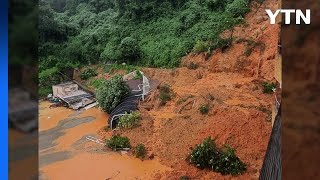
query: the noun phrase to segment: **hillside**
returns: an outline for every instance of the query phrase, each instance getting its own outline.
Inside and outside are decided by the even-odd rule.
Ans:
[[[134,65],[153,67],[164,67],[171,68],[179,66],[182,57],[192,51],[210,53],[217,48],[230,46],[233,36],[220,37],[221,32],[243,22],[243,16],[250,10],[248,5],[251,0],[181,0],[177,1],[163,0],[132,1],[118,0],[41,0],[39,7],[39,53],[40,87],[45,88],[58,81],[59,72],[71,67],[79,67],[90,64],[105,63],[121,63],[125,62]]]
[[[124,1],[137,3],[133,9],[148,9],[146,4],[161,3],[153,11],[152,16],[147,13],[137,17],[128,15],[131,4],[127,4],[122,16],[116,15],[112,18],[98,23],[103,14],[114,12],[118,5],[105,5],[109,10],[93,9],[89,10],[95,0],[80,4],[73,13],[67,6],[52,6],[56,17],[70,17],[64,20],[76,20],[80,22],[80,16],[92,14],[92,24],[88,23],[77,34],[59,42],[48,41],[43,44],[61,48],[69,51],[68,46],[80,38],[84,38],[79,44],[83,49],[72,47],[81,53],[72,52],[72,57],[77,57],[77,61],[67,61],[81,65],[74,77],[80,81],[81,72],[90,67],[96,70],[98,75],[82,81],[93,89],[100,79],[108,79],[116,74],[123,74],[127,71],[139,69],[150,79],[158,81],[161,85],[168,84],[175,95],[164,105],[159,104],[159,88],[153,91],[145,102],[141,103],[139,110],[142,116],[141,123],[138,127],[111,131],[101,126],[106,124],[107,114],[96,108],[84,112],[76,117],[96,117],[93,122],[71,129],[58,141],[53,153],[65,151],[70,151],[72,155],[64,160],[41,168],[48,177],[58,177],[57,173],[58,169],[74,169],[63,173],[65,177],[82,179],[85,173],[80,171],[73,175],[76,169],[89,169],[88,164],[96,164],[94,177],[108,177],[116,175],[115,179],[141,178],[146,179],[178,179],[185,176],[195,179],[258,179],[271,130],[271,106],[273,99],[272,94],[263,93],[263,82],[273,82],[275,57],[277,52],[279,27],[270,25],[264,10],[268,8],[273,10],[277,8],[278,0],[266,0],[261,4],[257,2],[242,1],[249,6],[238,16],[234,17],[227,10],[231,3],[240,1],[224,1],[215,10],[207,4],[218,2],[213,0],[167,1],[151,1],[138,5],[140,1]],[[214,138],[217,146],[229,145],[235,149],[237,155],[247,166],[246,173],[237,176],[225,175],[208,170],[201,170],[190,164],[187,159],[191,150],[209,136]],[[129,151],[129,157],[116,153],[110,154],[94,143],[78,139],[88,134],[95,134],[102,139],[108,139],[114,134],[126,135],[134,147],[142,142],[146,146],[150,159],[137,162]],[[48,67],[42,66],[47,75],[66,68],[56,61],[68,62],[52,55],[43,54],[43,63]],[[59,117],[54,118],[55,126],[47,118],[40,118],[40,127],[55,129],[59,127],[58,123],[66,121],[64,113],[60,113]],[[96,39],[106,36],[89,36],[89,32],[108,33],[100,28],[115,28],[115,24],[120,28],[107,36],[106,44]],[[180,27],[178,21],[182,19],[191,21],[194,12],[200,13],[189,26],[178,34],[173,27]],[[45,117],[56,111],[69,111],[62,108],[50,110],[44,102],[40,113]],[[122,54],[119,59],[109,59],[101,55],[109,51],[113,55]],[[139,56],[123,56],[129,52],[122,48],[129,47],[139,51],[129,51],[130,55],[134,52],[140,52]],[[208,105],[208,114],[201,114],[198,109],[203,105]],[[126,167],[118,164],[135,165],[142,168],[132,167],[133,171],[128,171]],[[57,66],[50,66],[46,63],[49,58],[54,62]],[[117,44],[111,44],[117,41],[108,41],[112,38],[118,37]],[[115,165],[108,169],[111,160]],[[104,22],[115,23],[107,26]],[[100,52],[93,56],[88,53]],[[133,18],[129,21],[125,21],[128,17]],[[97,40],[91,43],[90,38]],[[116,63],[110,66],[105,63]],[[172,2],[180,2],[177,4],[169,4]],[[67,59],[68,55],[60,55]],[[106,2],[120,2],[111,0]],[[124,61],[127,65],[120,65]],[[76,13],[81,10],[86,12]],[[43,151],[43,156],[48,155]]]

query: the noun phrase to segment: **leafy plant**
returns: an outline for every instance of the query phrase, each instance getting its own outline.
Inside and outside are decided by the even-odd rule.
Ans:
[[[136,39],[129,37],[127,37],[123,39],[120,44],[120,50],[122,59],[128,62],[134,62],[140,58],[140,49],[138,43]]]
[[[139,112],[137,111],[136,111],[129,113],[125,113],[125,115],[124,115],[119,118],[119,122],[118,126],[122,128],[132,128],[138,124],[141,118],[141,116]]]
[[[212,137],[207,137],[202,143],[198,145],[193,149],[189,158],[190,162],[195,165],[199,168],[203,169],[204,168],[209,168],[215,171],[219,172],[224,175],[227,174],[235,175],[242,174],[246,169],[246,165],[235,155],[235,151],[231,147],[227,146],[226,145],[224,149],[221,149],[217,148],[214,142],[211,138]]]
[[[81,72],[80,77],[82,80],[86,80],[92,77],[97,76],[97,74],[96,70],[95,70],[91,68],[87,68],[85,69]]]
[[[103,85],[105,80],[103,79],[92,79],[89,81],[89,85],[95,87],[93,88],[97,89]]]
[[[204,115],[204,114],[208,114],[209,112],[209,104],[204,104],[200,106],[199,109],[200,113]]]
[[[173,98],[174,94],[171,88],[168,84],[165,84],[159,87],[161,88],[159,89],[160,93],[159,97],[160,103],[160,105],[164,105]]]
[[[121,100],[129,94],[129,88],[127,84],[125,83],[120,75],[117,75],[108,80],[102,82],[102,84],[96,91],[96,98],[98,102],[100,107],[105,111],[109,113],[121,102]]]
[[[147,151],[144,144],[138,144],[135,149],[135,154],[137,158],[139,158],[144,159],[147,153]]]
[[[250,11],[249,5],[248,7],[249,1],[247,0],[234,0],[234,1],[227,5],[226,8],[226,12],[230,13],[231,14],[235,17],[243,16]]]
[[[198,53],[210,51],[210,43],[207,41],[197,41],[193,48],[193,52]]]
[[[138,70],[134,71],[136,72],[136,74],[134,78],[134,79],[138,80],[142,80],[143,78],[143,77],[142,73]]]
[[[129,138],[120,136],[121,135],[113,135],[111,138],[106,141],[106,146],[110,148],[115,151],[120,150],[118,149],[131,148],[130,142]]]
[[[274,92],[273,90],[276,88],[276,84],[272,82],[272,83],[265,82],[262,84],[263,88],[263,93],[270,94]]]

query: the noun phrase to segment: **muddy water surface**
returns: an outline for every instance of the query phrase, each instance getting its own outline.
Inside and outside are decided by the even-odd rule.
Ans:
[[[104,179],[148,179],[161,178],[163,173],[171,169],[159,163],[157,159],[141,161],[132,155],[124,154],[107,150],[103,146],[85,139],[88,135],[100,138],[97,132],[106,126],[108,115],[97,108],[93,108],[83,112],[77,111],[73,111],[64,107],[53,108],[49,108],[50,103],[46,102],[41,102],[39,116],[39,152],[40,179],[65,180],[75,179],[80,180],[90,179],[95,180]]]

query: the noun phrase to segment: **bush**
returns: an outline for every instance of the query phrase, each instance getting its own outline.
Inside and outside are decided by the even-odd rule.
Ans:
[[[221,153],[221,155],[218,168],[219,166],[218,172],[225,175],[225,174],[229,174],[234,175],[240,174],[246,170],[246,166],[235,154],[235,150],[230,147],[226,146],[224,150]]]
[[[168,102],[166,101],[170,101],[174,95],[174,94],[171,88],[168,84],[167,84],[160,86],[160,93],[159,97],[160,101],[160,105],[164,105]]]
[[[204,115],[204,114],[208,114],[209,110],[209,105],[208,104],[204,104],[200,106],[199,109],[200,113]]]
[[[145,157],[147,153],[146,149],[144,145],[145,144],[138,144],[135,149],[135,154],[137,158],[141,158],[141,159],[145,158]]]
[[[197,41],[193,48],[193,52],[197,53],[206,52],[210,51],[210,43],[206,41]]]
[[[120,135],[113,135],[111,138],[106,141],[106,146],[110,148],[115,151],[120,150],[118,149],[131,148],[130,142],[129,138],[125,137],[121,137]]]
[[[97,76],[97,72],[93,69],[91,68],[87,68],[85,69],[81,72],[80,77],[82,80],[86,80],[92,77]]]
[[[138,124],[141,118],[140,113],[137,111],[133,112],[132,112],[129,114],[127,113],[119,118],[119,122],[118,126],[122,128],[132,128]]]
[[[274,91],[272,90],[276,88],[276,84],[275,83],[271,83],[265,82],[262,84],[263,88],[263,93],[270,94],[274,92]]]
[[[103,82],[101,86],[96,90],[96,98],[98,102],[100,107],[105,111],[109,113],[121,102],[121,100],[129,94],[129,88],[127,84],[125,83],[120,75],[117,75],[108,80]]]
[[[243,16],[250,11],[250,9],[248,5],[249,4],[248,0],[234,0],[234,1],[226,6],[226,12],[231,13],[229,14],[233,14],[231,15],[235,17]]]
[[[246,169],[246,165],[235,155],[235,151],[231,148],[227,146],[222,150],[218,149],[215,144],[211,137],[208,137],[200,144],[195,147],[191,153],[189,159],[191,163],[196,165],[199,168],[210,168],[214,171],[215,171],[219,172],[224,175],[227,174],[235,175],[243,173]]]
[[[211,163],[210,162],[212,158],[219,155],[219,153],[216,148],[216,146],[214,142],[211,138],[212,137],[208,137],[199,145],[197,145],[195,149],[194,148],[190,156],[190,162],[194,164],[199,168],[206,168],[210,167]]]

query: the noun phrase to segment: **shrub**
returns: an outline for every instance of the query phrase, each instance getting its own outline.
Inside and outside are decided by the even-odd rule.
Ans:
[[[246,166],[235,154],[235,150],[230,147],[226,146],[224,150],[222,152],[221,150],[220,160],[218,164],[218,168],[217,171],[224,175],[227,174],[235,175],[240,174],[246,170]]]
[[[141,158],[141,159],[145,158],[145,157],[147,153],[147,151],[144,145],[145,144],[138,144],[135,149],[135,154],[137,158]]]
[[[250,11],[250,9],[248,5],[249,4],[248,0],[234,0],[234,1],[226,6],[226,12],[231,13],[229,14],[233,14],[231,15],[235,17],[243,16]]]
[[[168,102],[166,101],[170,101],[172,98],[174,94],[170,86],[166,84],[161,86],[160,87],[160,93],[159,97],[160,101],[160,105],[164,105]]]
[[[103,82],[101,86],[96,90],[96,98],[98,102],[100,107],[105,111],[109,113],[121,102],[121,100],[129,94],[129,88],[127,84],[125,83],[120,75],[117,75],[108,80]]]
[[[214,142],[211,138],[212,137],[208,137],[200,144],[195,147],[191,153],[189,159],[191,163],[196,165],[199,168],[210,168],[214,171],[220,172],[220,173],[224,175],[227,174],[235,175],[243,173],[246,169],[246,165],[235,155],[235,150],[227,146],[223,149],[222,150],[217,148]]]
[[[115,151],[120,150],[118,149],[131,148],[130,142],[129,138],[120,136],[121,135],[113,135],[111,138],[106,141],[106,146],[110,148]]]
[[[181,175],[180,180],[190,180],[191,178],[190,177],[185,175],[186,176],[182,176]]]
[[[208,104],[204,104],[200,106],[199,109],[200,113],[204,115],[204,114],[208,114],[209,110],[209,105]]]
[[[262,84],[263,88],[263,93],[270,94],[274,92],[274,91],[272,90],[276,88],[276,84],[275,83],[271,83],[265,82]]]
[[[138,111],[134,111],[136,112],[127,113],[119,118],[119,122],[118,126],[122,128],[132,128],[138,124],[141,118],[140,113]]]
[[[198,53],[210,51],[210,43],[206,41],[200,41],[198,40],[194,46],[193,48],[193,52]]]
[[[193,150],[190,156],[190,162],[194,164],[199,168],[206,168],[210,167],[210,162],[213,157],[219,155],[219,153],[216,148],[216,146],[214,142],[211,138],[212,137],[208,137],[199,145],[196,146]]]
[[[87,68],[85,69],[81,72],[80,77],[82,80],[86,80],[97,75],[97,73],[94,69],[90,68]]]

